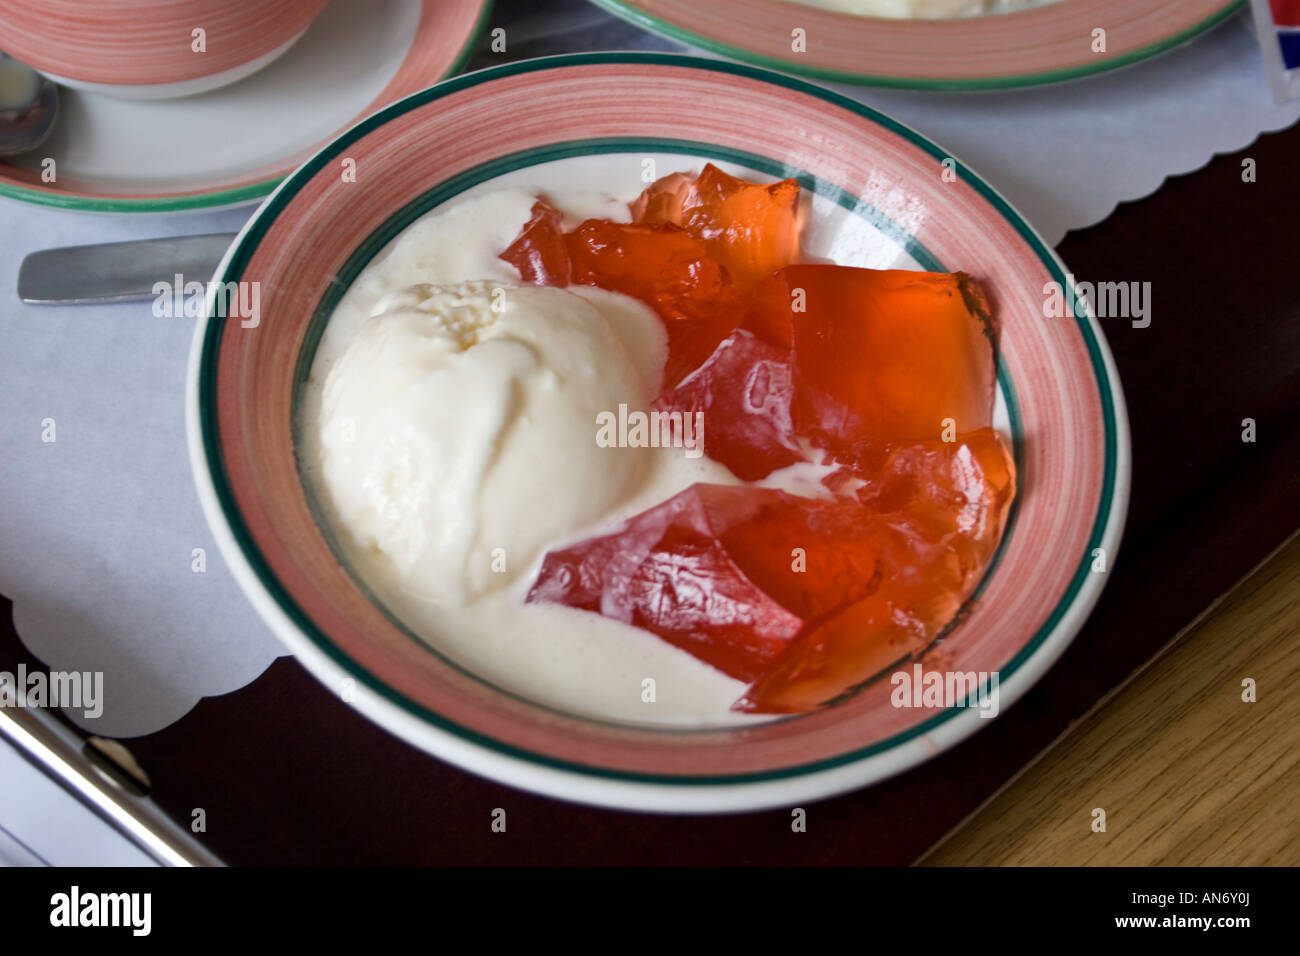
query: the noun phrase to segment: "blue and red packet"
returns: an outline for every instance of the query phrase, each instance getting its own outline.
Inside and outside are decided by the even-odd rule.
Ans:
[[[1300,98],[1300,0],[1252,0],[1252,7],[1266,68],[1273,91],[1278,100]]]

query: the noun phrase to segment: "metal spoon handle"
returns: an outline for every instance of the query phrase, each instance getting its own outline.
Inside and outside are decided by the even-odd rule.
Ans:
[[[27,303],[81,303],[101,301],[150,299],[156,295],[154,287],[157,282],[172,283],[178,273],[188,282],[209,280],[235,235],[223,234],[193,235],[58,248],[34,252],[24,258],[18,274],[18,296]]]

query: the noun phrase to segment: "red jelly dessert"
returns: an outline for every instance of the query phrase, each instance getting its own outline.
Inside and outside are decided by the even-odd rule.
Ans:
[[[655,310],[667,331],[669,350],[657,411],[704,414],[704,452],[748,483],[812,458],[833,466],[823,480],[825,498],[798,497],[768,486],[697,484],[632,518],[619,531],[546,554],[527,600],[562,603],[641,627],[750,686],[734,709],[763,713],[799,713],[838,701],[900,660],[922,651],[952,622],[993,558],[1016,489],[1011,453],[992,428],[997,331],[981,292],[970,276],[799,263],[799,186],[792,179],[764,186],[735,179],[709,164],[697,178],[675,173],[654,183],[630,205],[633,223],[588,220],[566,233],[560,213],[540,199],[516,241],[502,255],[530,284],[595,286],[635,297]]]
[[[675,172],[657,180],[648,187],[634,200],[628,206],[632,221],[645,223],[682,225],[682,206],[687,193],[694,184],[694,179],[685,173]]]
[[[564,241],[561,213],[540,198],[532,207],[532,215],[514,242],[499,257],[516,267],[525,283],[562,287],[570,284],[571,275],[568,251]]]
[[[527,601],[551,601],[593,611],[644,628],[740,680],[756,680],[810,624],[863,597],[878,585],[877,559],[879,531],[857,503],[801,498],[774,489],[697,484],[630,520],[622,531],[547,554]]]
[[[941,436],[949,419],[956,434],[989,425],[992,416],[996,365],[987,308],[976,284],[967,275],[853,268],[830,265],[794,265],[781,270],[754,290],[743,326],[773,345],[789,348],[794,394],[792,418],[795,431],[844,455],[864,447],[879,449],[891,442],[920,441]]]
[[[704,451],[743,479],[755,480],[805,457],[800,450],[800,437],[869,472],[890,442],[921,440],[975,429],[992,421],[995,360],[985,307],[975,284],[964,275],[872,270],[823,265],[799,265],[781,269],[748,295],[749,310],[740,325],[699,368],[656,400],[660,409],[703,413],[708,424]]]
[[[921,652],[950,622],[978,584],[997,547],[1015,491],[1014,466],[1007,447],[990,427],[948,443],[934,441],[892,449],[868,503],[868,511],[879,514],[886,530],[880,538],[880,585],[872,594],[811,627],[748,690],[733,709],[764,713],[799,713],[834,702],[905,657]]]
[[[759,480],[773,471],[806,459],[798,441],[791,416],[794,391],[789,351],[769,344],[746,330],[736,330],[723,340],[703,364],[655,401],[654,409],[668,412],[701,413],[707,426],[704,436],[704,450],[710,457],[725,464],[739,479]]]
[[[708,255],[701,241],[673,225],[622,224],[589,219],[566,237],[573,282],[627,294],[650,305],[664,322],[670,344],[665,370],[665,381],[673,382],[700,364],[736,322],[737,307],[733,285],[722,267]]]
[[[894,445],[888,450],[880,476],[857,493],[861,501],[876,512],[907,514],[929,538],[949,541],[967,569],[992,557],[1015,489],[1014,464],[1006,444],[992,427],[984,427],[950,442],[940,440]]]
[[[565,237],[573,282],[595,286],[626,294],[653,304],[662,316],[678,319],[707,319],[730,293],[730,283],[719,265],[709,257],[702,244],[683,230],[670,226],[614,223],[602,220],[587,220]]]
[[[754,184],[726,174],[710,162],[695,181],[677,172],[652,183],[629,207],[635,222],[676,225],[703,242],[710,255],[726,269],[732,280],[740,286],[748,286],[784,266],[798,261],[800,228],[799,184],[792,178],[765,185]]]
[[[570,233],[562,233],[560,213],[540,199],[533,207],[533,216],[501,258],[515,266],[524,280],[533,284],[565,286],[571,284],[593,286],[629,295],[651,306],[663,321],[669,338],[669,354],[665,369],[665,381],[674,382],[703,362],[739,319],[734,287],[724,268],[709,255],[703,243],[682,228],[669,224],[617,223],[607,220],[586,220]]]
[[[923,649],[953,617],[974,588],[997,544],[1014,490],[1014,469],[1004,444],[991,429],[983,429],[952,443],[932,442],[892,449],[868,502],[803,498],[766,488],[698,484],[631,519],[621,531],[548,554],[527,600],[563,603],[645,628],[737,679],[755,682],[734,709],[768,713],[803,712],[836,700],[899,659]]]

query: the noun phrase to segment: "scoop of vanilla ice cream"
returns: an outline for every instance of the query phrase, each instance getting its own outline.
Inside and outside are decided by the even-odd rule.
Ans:
[[[446,286],[417,285],[383,297],[336,362],[324,383],[319,423],[320,473],[324,488],[355,545],[390,557],[407,594],[440,604],[460,604],[506,584],[527,569],[548,543],[592,522],[633,492],[645,468],[644,449],[598,447],[596,415],[625,403],[634,408],[649,407],[650,391],[606,317],[590,301],[562,289],[469,282]]]

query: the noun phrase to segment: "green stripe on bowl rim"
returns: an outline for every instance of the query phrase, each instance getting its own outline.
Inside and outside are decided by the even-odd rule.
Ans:
[[[293,171],[236,186],[173,196],[112,198],[34,189],[0,181],[0,197],[63,210],[100,213],[151,213],[158,214],[217,209],[235,206],[265,197],[290,175]],[[484,0],[482,8],[464,44],[448,68],[439,79],[443,80],[457,75],[472,56],[491,14],[495,0]],[[353,127],[349,127],[337,135],[343,135]]]
[[[710,38],[661,19],[640,9],[630,0],[589,0],[594,4],[617,16],[646,30],[690,46],[768,69],[832,82],[884,88],[960,92],[1001,90],[1063,82],[1084,78],[1128,66],[1182,45],[1222,22],[1246,5],[1247,0],[1230,0],[1217,12],[1176,34],[1138,49],[1097,63],[1035,73],[977,78],[947,78],[901,77],[857,73],[808,65],[765,55]]]
[[[754,773],[717,775],[677,776],[608,769],[555,758],[499,741],[453,722],[398,693],[360,667],[317,628],[279,583],[259,552],[233,498],[217,436],[215,371],[225,319],[209,308],[202,333],[196,387],[204,463],[223,516],[244,560],[269,598],[316,648],[368,689],[420,721],[497,754],[573,774],[628,782],[700,787],[752,783],[795,778],[855,763],[928,733],[967,710],[953,706],[907,730],[864,748],[818,761]],[[796,78],[745,65],[671,54],[629,52],[561,55],[506,64],[451,79],[388,106],[345,132],[292,174],[256,213],[232,248],[214,282],[237,281],[275,217],[305,184],[354,142],[395,117],[469,87],[503,77],[560,67],[599,63],[658,64],[721,72],[775,84],[838,105],[901,137],[941,161],[951,155],[906,126],[853,99]],[[1087,316],[1074,315],[1097,382],[1104,424],[1105,467],[1097,514],[1082,558],[1061,599],[1030,641],[998,672],[1004,684],[1047,640],[1072,605],[1090,575],[1093,549],[1100,546],[1109,523],[1117,482],[1118,430],[1115,394],[1100,344]],[[959,160],[955,172],[1013,226],[1062,289],[1072,286],[1056,256],[1009,204]],[[1008,391],[1009,412],[1014,391]],[[1004,542],[1014,529],[1007,527]]]

